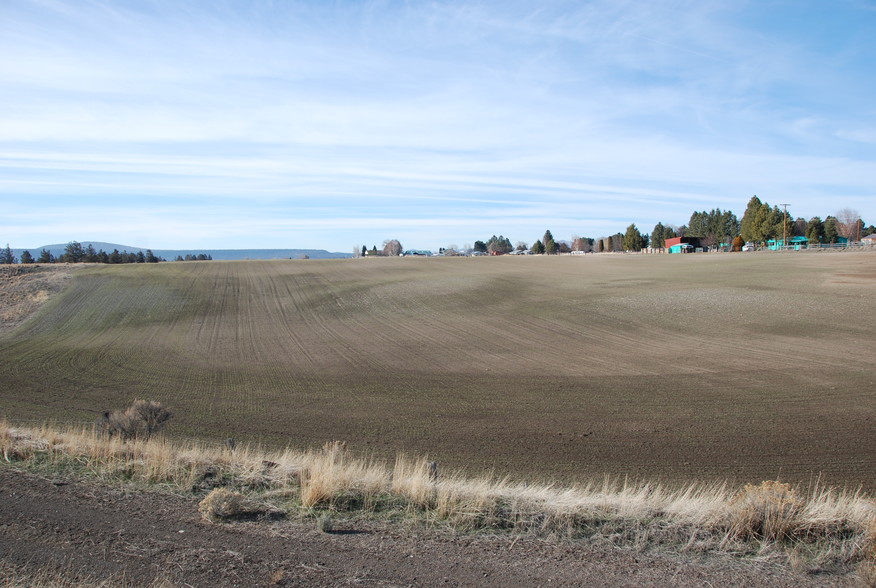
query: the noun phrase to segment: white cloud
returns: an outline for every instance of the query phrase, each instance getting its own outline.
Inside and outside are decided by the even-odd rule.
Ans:
[[[51,197],[55,206],[113,200],[121,212],[111,221],[124,227],[141,210],[126,202],[150,199],[162,203],[161,215],[147,215],[155,235],[180,240],[231,234],[245,247],[280,241],[283,229],[268,230],[276,221],[303,233],[305,225],[321,226],[328,241],[413,225],[412,238],[439,239],[441,232],[491,226],[490,233],[534,230],[529,225],[577,224],[576,233],[612,232],[605,223],[685,222],[693,209],[730,208],[740,214],[750,195],[791,202],[800,214],[825,216],[826,201],[846,200],[867,218],[875,217],[873,107],[855,96],[872,95],[869,71],[854,68],[875,47],[864,26],[854,29],[855,6],[836,7],[849,23],[834,52],[817,51],[809,31],[796,31],[773,6],[673,0],[646,3],[630,1],[560,2],[536,8],[528,3],[461,2],[393,4],[255,3],[91,2],[87,4],[45,0],[6,5],[0,28],[0,50],[17,58],[0,62],[0,198]],[[101,221],[60,213],[71,220],[62,240],[99,230]],[[200,205],[203,231],[187,230],[189,218]]]

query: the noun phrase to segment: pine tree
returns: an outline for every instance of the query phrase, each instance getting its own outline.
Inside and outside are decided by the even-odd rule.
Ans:
[[[825,228],[824,224],[819,217],[817,216],[810,219],[807,224],[805,236],[810,244],[815,244],[823,242],[825,237]]]
[[[15,264],[17,261],[8,243],[4,249],[0,250],[0,264],[4,264],[8,265]]]
[[[824,222],[824,242],[833,244],[838,242],[839,232],[836,218],[832,216],[827,216]]]
[[[84,252],[82,245],[78,242],[72,240],[65,248],[65,252],[61,257],[61,261],[69,263],[79,263],[83,260]]]
[[[627,228],[623,238],[623,247],[625,251],[632,251],[636,252],[641,251],[643,244],[643,239],[641,234],[635,225],[636,224],[630,224]]]
[[[544,249],[544,253],[551,255],[552,254],[556,254],[559,250],[559,246],[554,239],[550,230],[547,230],[544,235],[542,242]]]
[[[650,241],[651,243],[651,247],[657,249],[663,249],[665,246],[665,230],[664,226],[660,221],[655,226],[652,232]]]
[[[745,241],[760,242],[759,236],[757,230],[758,223],[756,222],[756,218],[762,208],[763,204],[755,194],[750,200],[746,208],[746,210],[740,223],[740,234]]]

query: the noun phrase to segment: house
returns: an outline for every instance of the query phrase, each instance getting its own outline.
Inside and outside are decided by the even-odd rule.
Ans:
[[[795,236],[787,239],[787,246],[786,248],[784,239],[772,239],[767,241],[767,245],[770,250],[790,249],[799,250],[808,248],[809,244],[808,238],[804,236]]]
[[[868,246],[872,246],[870,247],[876,246],[876,233],[874,233],[869,235],[862,238],[861,241],[861,245]]]

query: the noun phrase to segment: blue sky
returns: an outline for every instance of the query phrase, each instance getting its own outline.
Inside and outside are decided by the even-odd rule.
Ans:
[[[656,222],[685,224],[694,210],[731,209],[740,216],[753,193],[771,204],[787,203],[794,217],[826,216],[846,207],[857,210],[868,224],[876,222],[876,0],[692,1],[390,2],[227,0],[1,0],[0,13],[0,241],[21,248],[74,240],[93,240],[156,248],[320,248],[343,252],[397,237],[408,249],[461,245],[496,234],[531,243],[549,228],[557,239],[622,232],[631,222],[649,233]]]

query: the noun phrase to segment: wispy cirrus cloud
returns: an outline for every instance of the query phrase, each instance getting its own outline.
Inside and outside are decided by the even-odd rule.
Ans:
[[[876,41],[869,12],[852,2],[813,12],[822,22],[817,26],[779,5],[729,5],[723,2],[559,2],[535,9],[528,3],[376,3],[152,2],[144,3],[17,0],[0,7],[0,51],[17,59],[0,60],[0,193],[5,201],[40,197],[61,214],[41,224],[23,208],[3,218],[0,231],[21,245],[37,245],[38,236],[58,234],[53,240],[100,239],[123,226],[151,227],[166,247],[191,246],[221,238],[238,247],[289,245],[290,234],[330,250],[407,233],[418,248],[470,241],[498,232],[530,241],[549,227],[559,236],[615,233],[633,221],[647,230],[657,221],[684,223],[692,211],[717,207],[741,211],[751,194],[789,202],[799,216],[828,215],[841,203],[876,218],[873,161],[872,77],[866,74]],[[87,221],[67,207],[100,208],[111,199],[120,212],[105,223]],[[143,200],[161,203],[147,214]]]

